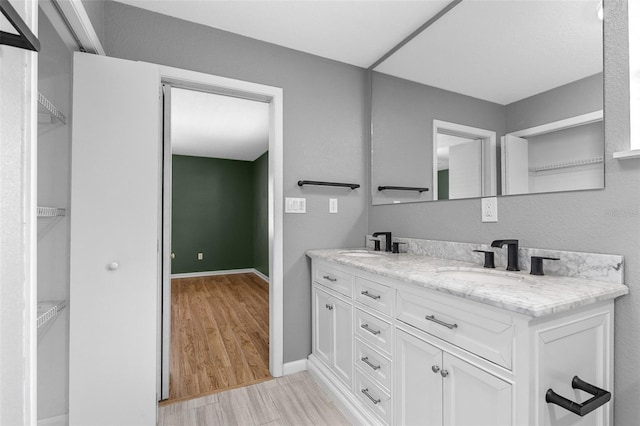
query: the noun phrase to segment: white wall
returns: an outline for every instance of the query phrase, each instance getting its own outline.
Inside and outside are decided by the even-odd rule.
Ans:
[[[35,343],[35,234],[35,166],[34,162],[35,138],[30,117],[35,110],[35,99],[37,54],[0,44],[0,281],[0,424],[5,425],[29,424],[35,421]],[[31,29],[37,33],[37,4],[35,0],[10,1]]]

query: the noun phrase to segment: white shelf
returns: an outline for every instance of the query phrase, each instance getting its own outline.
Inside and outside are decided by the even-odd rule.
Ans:
[[[49,329],[62,310],[66,307],[66,300],[55,300],[53,301],[46,301],[38,302],[37,309],[37,326],[38,338],[40,339]]]
[[[66,117],[56,106],[40,93],[38,93],[38,133],[41,134],[45,133],[58,127],[66,124]]]
[[[623,151],[613,153],[613,158],[620,160],[624,159],[639,158],[640,158],[640,149],[631,149],[633,150]]]
[[[602,156],[581,160],[562,162],[532,167],[529,171],[536,172],[559,169],[573,167],[578,167],[587,165],[603,163],[605,159]]]
[[[37,231],[38,239],[42,238],[60,219],[66,215],[66,210],[61,208],[51,207],[47,207],[37,206]]]

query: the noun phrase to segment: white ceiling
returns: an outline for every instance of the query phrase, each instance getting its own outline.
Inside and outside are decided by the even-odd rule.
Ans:
[[[599,0],[546,0],[508,1],[464,0],[376,69],[378,71],[504,105],[603,71],[602,22],[597,16]]]
[[[388,51],[445,6],[450,0],[288,0],[251,1],[237,0],[117,0],[123,3],[279,45],[350,64],[367,68]]]
[[[269,118],[269,108],[267,103],[184,89],[171,88],[171,142],[173,154],[249,161],[253,161],[268,150]]]

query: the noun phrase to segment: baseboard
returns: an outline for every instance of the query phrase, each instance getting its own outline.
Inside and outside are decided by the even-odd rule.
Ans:
[[[288,375],[297,373],[303,371],[307,371],[307,359],[300,359],[300,360],[284,363],[283,368],[283,375]]]
[[[67,426],[69,423],[69,417],[67,413],[63,415],[44,419],[40,419],[36,422],[38,426]]]
[[[265,275],[261,273],[254,268],[246,268],[244,269],[223,270],[215,271],[203,271],[199,272],[183,273],[171,274],[171,279],[188,278],[192,278],[208,276],[227,275],[235,274],[252,273],[256,275],[267,282],[269,282],[269,278]]]
[[[308,360],[308,371],[314,379],[326,392],[329,397],[334,403],[353,424],[364,425],[382,426],[382,422],[366,408],[362,404],[353,393],[353,392],[337,379],[333,373],[316,357],[312,353]]]

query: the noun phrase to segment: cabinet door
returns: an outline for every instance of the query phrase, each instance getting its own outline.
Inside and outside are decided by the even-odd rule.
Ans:
[[[409,425],[442,426],[442,377],[440,373],[442,366],[442,351],[435,347],[398,329],[396,335],[395,370],[396,384],[394,397],[395,401],[395,424],[402,425]]]
[[[450,426],[462,425],[491,426],[512,425],[512,385],[448,353],[443,354],[443,369],[445,373],[442,384],[444,404],[444,424]]]
[[[352,330],[352,305],[337,298],[333,297],[331,303],[333,307],[334,323],[334,365],[335,371],[340,378],[351,388],[353,363],[353,346],[354,338]]]
[[[334,318],[333,313],[334,305],[331,296],[325,292],[319,289],[314,284],[313,289],[313,308],[314,312],[313,331],[313,353],[330,367],[332,367],[334,360]]]

